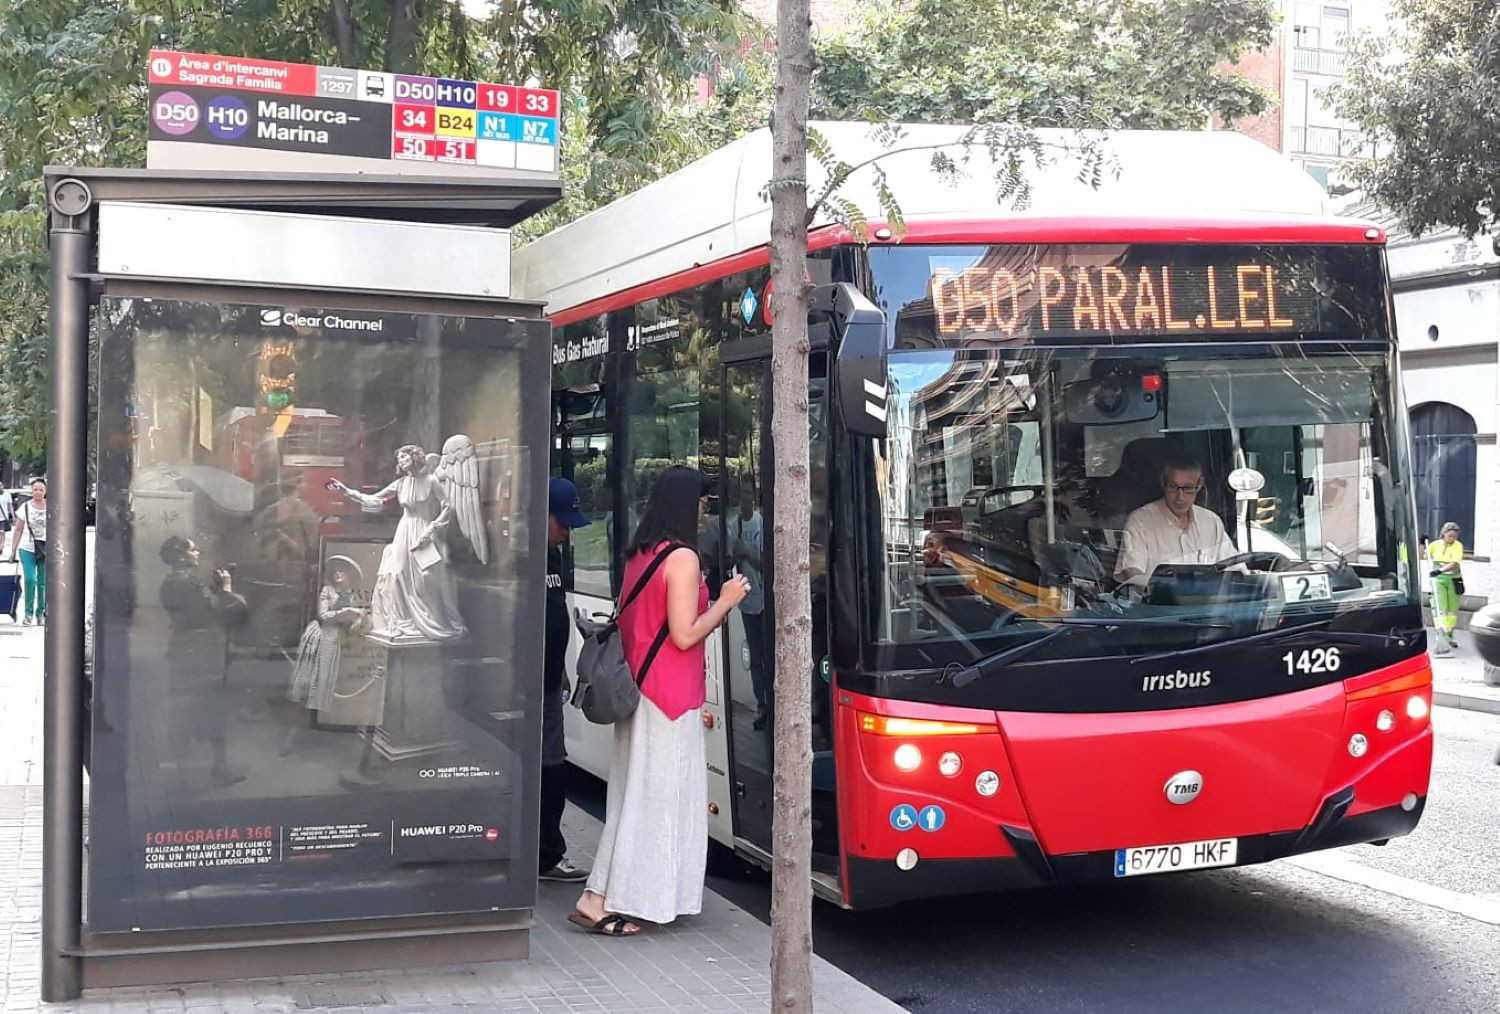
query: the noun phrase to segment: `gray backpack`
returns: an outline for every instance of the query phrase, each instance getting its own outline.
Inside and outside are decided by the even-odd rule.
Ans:
[[[645,658],[639,674],[632,674],[624,654],[622,638],[618,625],[619,616],[639,595],[669,554],[680,546],[673,544],[666,547],[657,554],[613,615],[591,614],[581,608],[575,611],[575,623],[584,641],[576,665],[577,681],[570,700],[592,723],[609,725],[630,717],[639,706],[641,683],[668,636],[668,624],[664,621]]]

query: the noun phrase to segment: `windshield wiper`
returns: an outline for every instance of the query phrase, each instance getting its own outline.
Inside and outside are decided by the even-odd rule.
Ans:
[[[1338,630],[1328,629],[1325,620],[1293,626],[1260,631],[1241,636],[1180,649],[1166,650],[1137,657],[1132,660],[1132,665],[1158,660],[1202,653],[1227,646],[1239,647],[1265,642],[1273,643],[1280,640],[1316,635],[1325,640],[1358,645],[1368,644],[1384,647],[1394,642],[1401,647],[1419,635],[1421,631],[1392,630],[1384,633]]]
[[[1009,662],[1016,661],[1042,645],[1067,633],[1069,627],[1114,628],[1212,629],[1230,627],[1228,623],[1179,619],[1105,618],[1060,617],[1036,622],[1059,624],[1056,628],[1029,641],[984,657],[966,665],[951,664],[944,670],[943,679],[956,688],[961,689]]]

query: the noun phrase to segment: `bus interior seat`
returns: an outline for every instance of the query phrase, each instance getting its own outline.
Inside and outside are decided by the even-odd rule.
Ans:
[[[1065,519],[1054,526],[1054,544],[1048,545],[1045,517],[1037,517],[1029,523],[1032,554],[1040,568],[1040,583],[1044,586],[1057,586],[1064,575],[1070,583],[1081,583],[1103,588],[1113,585],[1112,571],[1117,550],[1111,546],[1105,530]]]
[[[1134,439],[1126,445],[1122,452],[1119,466],[1114,473],[1100,481],[1096,489],[1095,511],[1100,527],[1121,530],[1129,513],[1161,496],[1160,471],[1167,458],[1183,450],[1175,440],[1163,437]]]

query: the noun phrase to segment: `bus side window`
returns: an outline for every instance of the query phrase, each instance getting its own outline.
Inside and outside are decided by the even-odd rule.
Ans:
[[[607,417],[614,391],[608,381],[605,318],[594,318],[561,328],[555,339],[552,409],[554,431],[550,473],[573,480],[579,491],[580,509],[592,523],[573,532],[564,559],[565,585],[575,592],[612,598],[611,569],[615,522],[614,500],[609,479],[613,442]]]

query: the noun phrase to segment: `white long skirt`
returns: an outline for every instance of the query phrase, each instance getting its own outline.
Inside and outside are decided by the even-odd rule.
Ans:
[[[694,707],[673,722],[655,704],[643,697],[633,717],[616,725],[604,826],[587,889],[604,897],[604,910],[656,923],[669,923],[679,916],[701,913],[707,853],[707,798],[704,735],[700,710]]]

